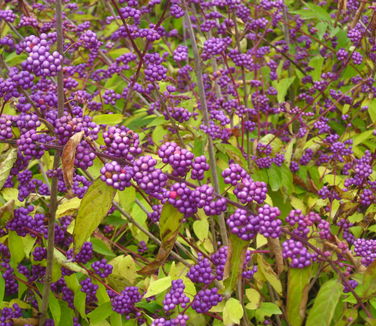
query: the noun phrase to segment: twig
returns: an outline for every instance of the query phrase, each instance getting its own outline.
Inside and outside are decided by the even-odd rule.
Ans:
[[[207,105],[206,98],[203,81],[202,72],[202,67],[199,54],[196,40],[191,21],[186,4],[184,2],[185,17],[188,27],[188,31],[191,40],[194,56],[195,68],[195,72],[197,80],[197,84],[199,92],[200,103],[203,116],[204,125],[208,126],[209,122],[209,118]],[[209,134],[208,137],[209,163],[212,176],[212,180],[214,188],[216,193],[219,193],[219,186],[214,146],[212,138]],[[218,222],[221,236],[222,244],[228,246],[228,239],[227,234],[226,225],[223,212],[218,216]],[[215,236],[212,240],[215,241]]]

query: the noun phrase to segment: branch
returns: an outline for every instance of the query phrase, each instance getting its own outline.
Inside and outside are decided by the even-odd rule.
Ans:
[[[42,297],[41,310],[41,315],[39,323],[40,326],[44,326],[46,322],[52,276],[54,249],[55,226],[56,212],[58,205],[57,197],[58,189],[58,178],[56,176],[52,178],[50,202],[48,216],[48,228],[47,251],[47,261],[46,272]],[[57,41],[57,50],[63,57],[63,38],[62,15],[62,0],[56,0],[56,19]],[[64,112],[64,94],[63,71],[62,67],[57,76],[57,86],[58,108],[58,117],[62,116]],[[57,169],[59,167],[60,159],[60,151],[56,150],[54,156],[53,169]]]
[[[209,123],[209,117],[206,98],[203,81],[202,72],[202,65],[199,54],[196,40],[188,10],[184,2],[185,10],[185,17],[188,27],[188,31],[191,40],[194,56],[195,67],[195,71],[199,93],[200,102],[201,108],[203,115],[203,122],[207,127]],[[208,137],[209,163],[212,176],[212,180],[214,188],[216,193],[220,193],[219,188],[216,159],[213,141],[211,136],[209,134]],[[228,239],[227,234],[226,225],[223,212],[218,216],[218,221],[222,242],[222,244],[228,246]],[[214,243],[216,238],[213,238]]]

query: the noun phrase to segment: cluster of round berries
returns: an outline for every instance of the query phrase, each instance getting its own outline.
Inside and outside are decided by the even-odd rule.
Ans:
[[[165,311],[170,311],[174,309],[175,309],[175,307],[179,305],[183,308],[185,308],[190,301],[190,300],[184,293],[185,286],[182,280],[181,279],[177,279],[172,281],[172,285],[171,289],[166,295],[163,301],[163,307]]]
[[[121,191],[127,187],[131,187],[131,180],[134,174],[133,168],[128,166],[122,167],[116,160],[111,162],[107,163],[100,169],[101,175],[100,177],[102,181],[106,182],[106,184],[115,188]]]

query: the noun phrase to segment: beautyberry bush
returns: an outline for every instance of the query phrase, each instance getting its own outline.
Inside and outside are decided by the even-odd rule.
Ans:
[[[376,7],[371,1],[349,0],[308,1],[260,0],[104,0],[2,0],[0,10],[0,325],[84,325],[128,325],[183,326],[228,325],[331,326],[376,324],[376,224],[376,80]]]

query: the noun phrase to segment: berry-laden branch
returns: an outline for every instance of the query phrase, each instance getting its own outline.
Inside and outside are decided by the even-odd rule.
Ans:
[[[197,80],[197,84],[199,91],[200,104],[203,117],[204,124],[208,127],[209,121],[209,117],[204,86],[203,82],[202,69],[202,65],[199,54],[195,35],[193,29],[191,19],[188,10],[187,4],[184,2],[185,12],[185,17],[188,27],[188,32],[191,40],[194,57],[194,68]],[[208,140],[209,160],[210,170],[212,174],[212,180],[215,192],[220,194],[219,186],[216,161],[215,152],[212,136],[208,134]],[[223,212],[218,216],[218,223],[219,225],[221,238],[223,245],[228,246],[228,240],[225,220]],[[213,233],[213,242],[215,242],[215,236]]]
[[[55,225],[56,213],[58,205],[57,193],[58,193],[58,177],[53,175],[51,183],[51,194],[48,215],[48,228],[47,251],[47,262],[42,299],[40,320],[39,325],[44,326],[46,322],[52,274],[54,251]],[[57,42],[57,50],[62,57],[63,55],[63,38],[62,5],[62,0],[56,0],[56,20]],[[62,117],[64,112],[64,90],[63,69],[61,67],[57,75],[57,88],[58,110],[58,118]],[[56,150],[54,157],[53,168],[54,170],[59,167],[60,159],[60,151]]]

